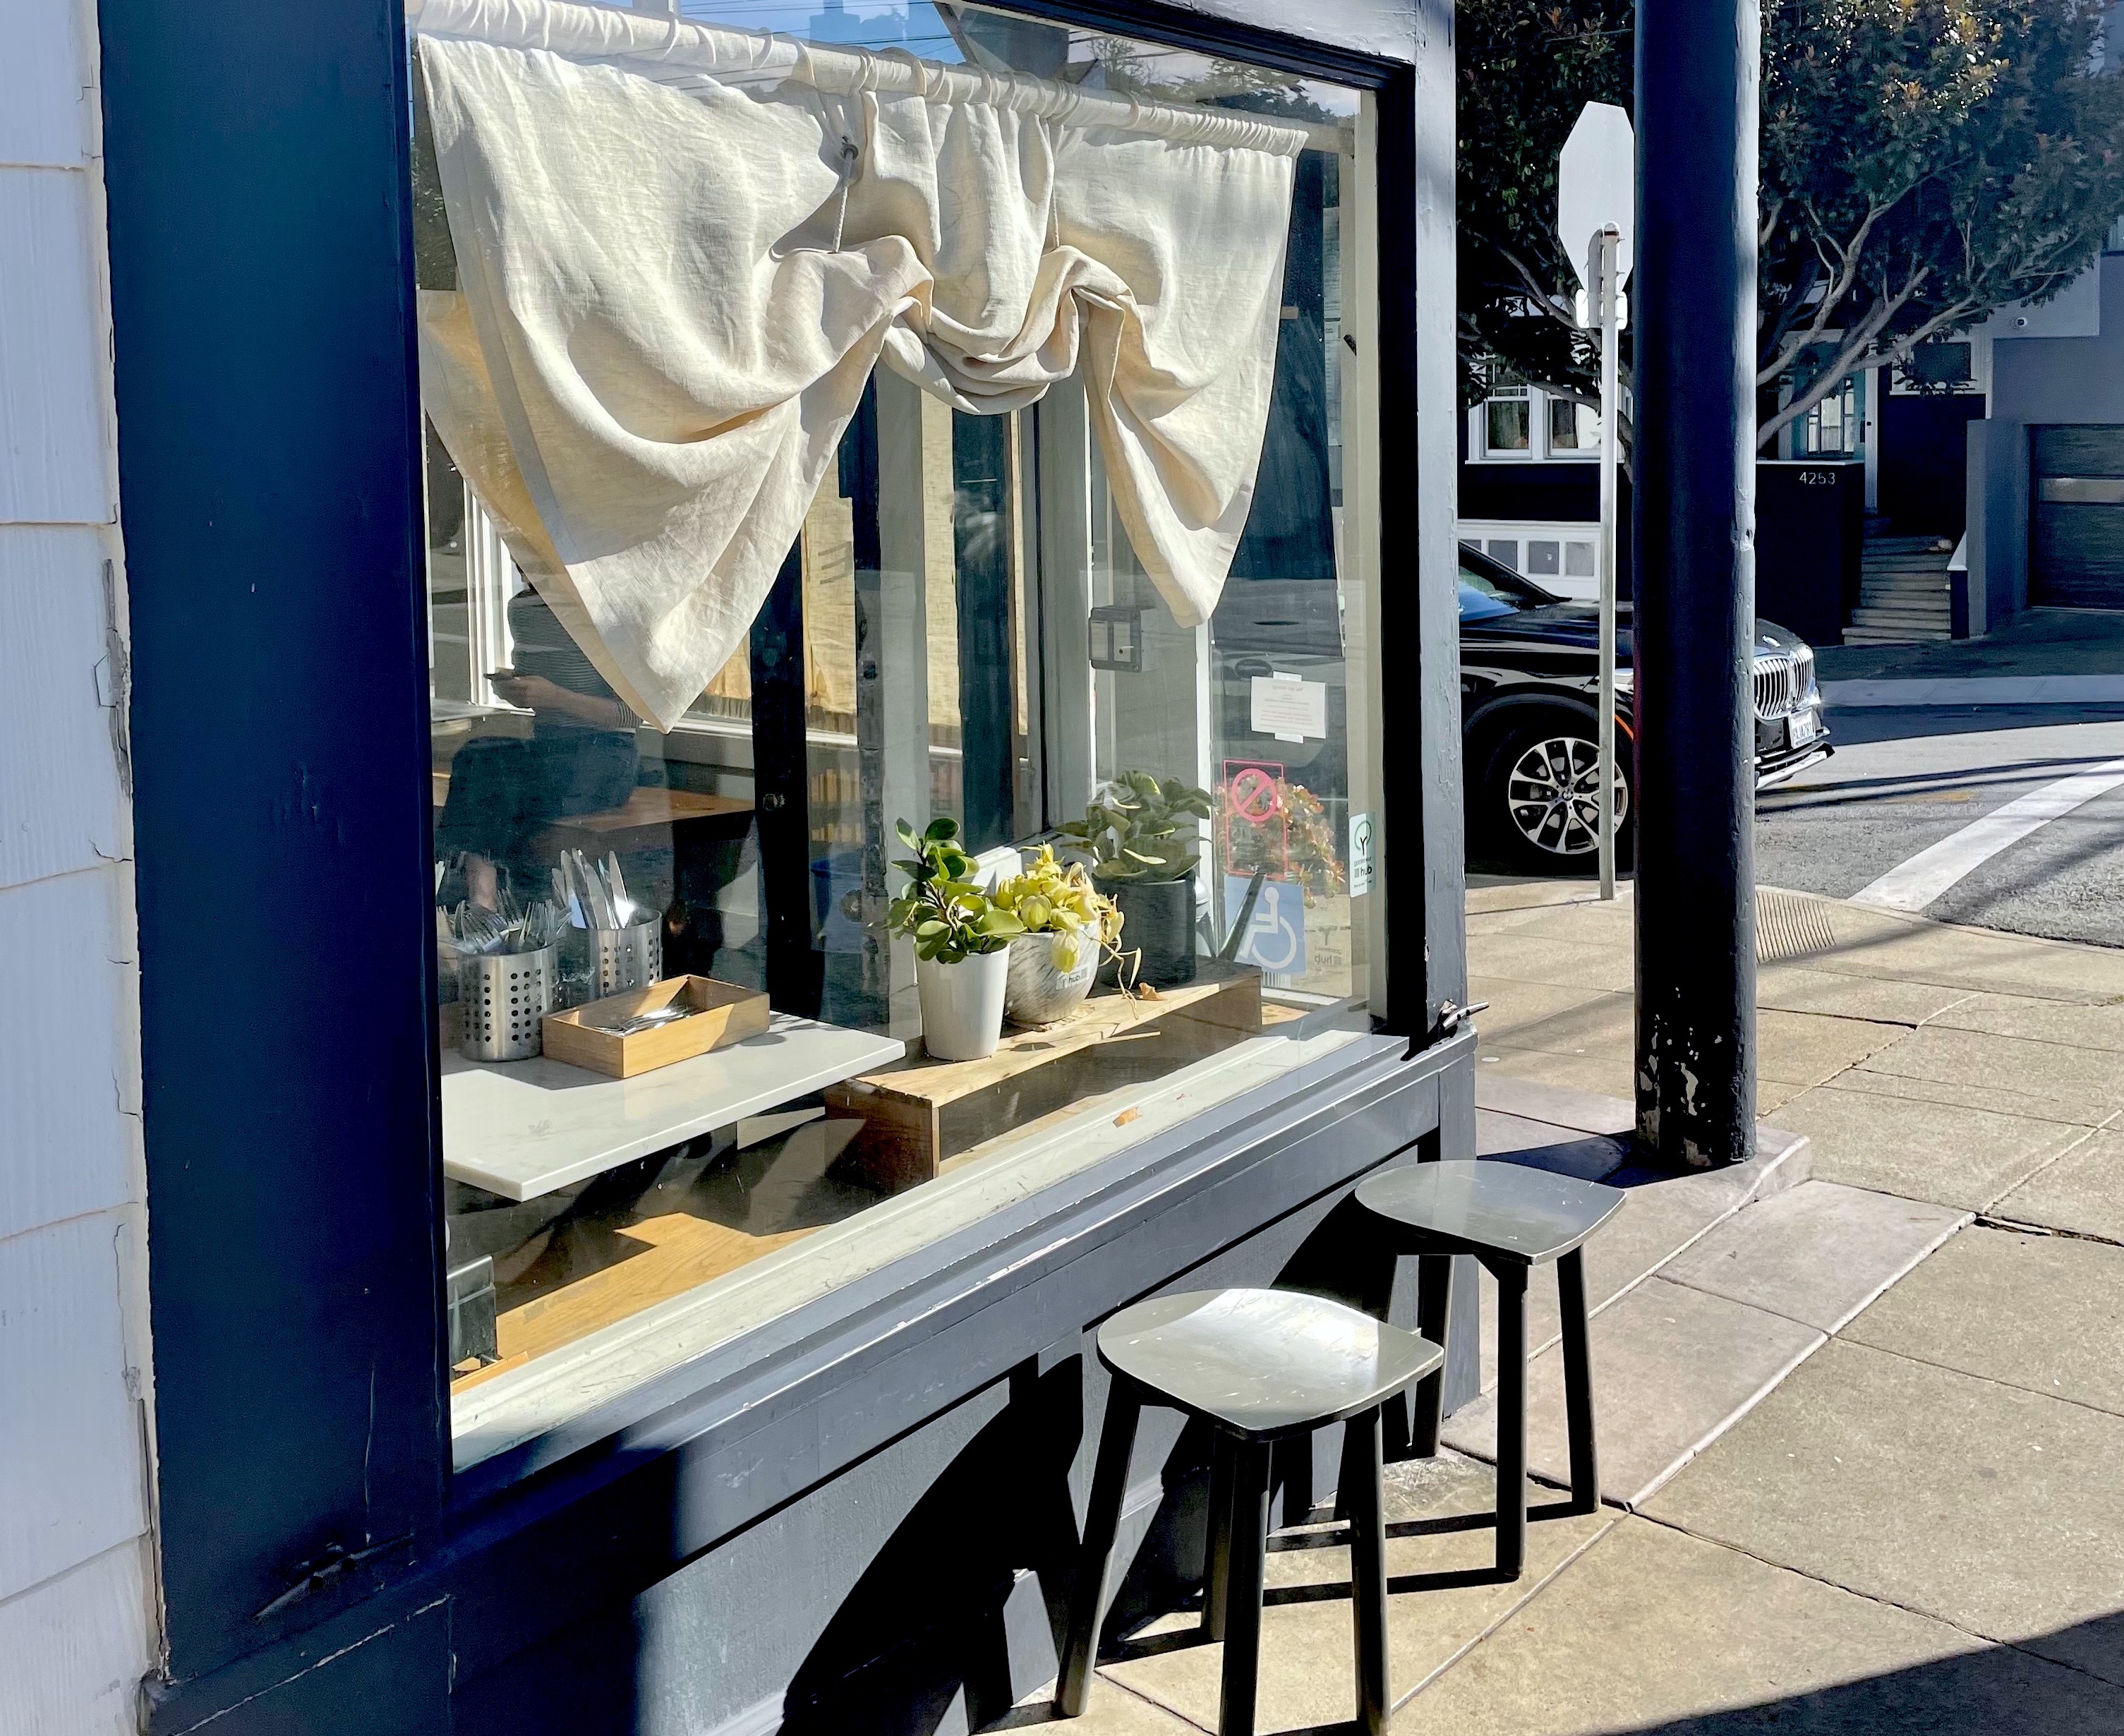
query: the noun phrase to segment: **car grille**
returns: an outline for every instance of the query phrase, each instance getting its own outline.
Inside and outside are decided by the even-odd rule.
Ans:
[[[1754,702],[1757,718],[1766,722],[1783,718],[1801,709],[1807,694],[1807,661],[1788,654],[1774,654],[1757,656],[1753,666]]]

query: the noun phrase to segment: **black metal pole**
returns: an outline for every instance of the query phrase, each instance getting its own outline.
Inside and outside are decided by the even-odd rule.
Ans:
[[[1638,1127],[1647,1154],[1661,1162],[1699,1167],[1744,1160],[1752,1151],[1755,1074],[1752,684],[1759,0],[1639,0],[1637,14],[1636,111],[1638,208],[1632,316],[1635,327],[1634,604]]]

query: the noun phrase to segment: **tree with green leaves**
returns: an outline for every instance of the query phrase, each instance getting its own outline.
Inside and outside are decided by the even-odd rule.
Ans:
[[[1765,446],[1861,367],[1900,367],[1920,345],[1966,329],[2008,303],[2046,300],[2089,266],[2124,206],[2124,78],[2102,73],[2102,0],[1765,0],[1762,27],[1758,372]],[[1459,10],[1459,252],[1461,352],[1468,401],[1481,397],[1495,367],[1567,400],[1596,402],[1597,339],[1574,324],[1575,276],[1566,257],[1586,240],[1555,234],[1557,155],[1586,101],[1633,106],[1633,6],[1625,0],[1462,0]]]

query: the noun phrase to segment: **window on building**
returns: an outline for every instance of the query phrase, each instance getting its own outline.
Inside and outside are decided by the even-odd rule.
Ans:
[[[1811,409],[1797,426],[1796,457],[1849,457],[1861,449],[1863,430],[1859,378],[1854,374]]]
[[[1923,390],[1967,387],[1972,381],[1972,346],[1967,341],[1933,342],[1920,346],[1910,353],[1899,369],[1904,381]]]
[[[1534,426],[1533,394],[1527,386],[1499,385],[1494,388],[1483,407],[1483,445],[1487,457],[1527,457],[1532,455],[1532,441]]]
[[[1600,445],[1599,410],[1591,406],[1551,396],[1548,400],[1548,443],[1551,454],[1597,456]]]
[[[1469,412],[1469,454],[1474,459],[1527,462],[1597,460],[1600,443],[1599,413],[1597,408],[1501,376],[1483,402]]]
[[[1187,52],[975,7],[783,18],[736,0],[669,19],[565,5],[428,0],[414,13],[422,387],[430,426],[427,496],[440,1080],[458,1461],[479,1459],[985,1213],[1330,1051],[1367,1026],[1383,931],[1365,850],[1376,809],[1375,463],[1370,168],[1359,94]],[[958,908],[989,926],[894,930],[910,884],[902,827],[970,858]],[[1060,244],[1082,289],[1056,307],[1037,293]]]
[[[1457,530],[1466,546],[1475,548],[1506,570],[1539,579],[1545,589],[1572,599],[1590,599],[1596,594],[1596,525],[1590,522],[1509,523],[1486,520],[1462,520]]]

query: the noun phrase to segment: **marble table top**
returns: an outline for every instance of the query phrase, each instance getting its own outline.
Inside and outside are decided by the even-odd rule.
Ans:
[[[765,1033],[742,1042],[626,1080],[613,1079],[543,1057],[509,1063],[472,1062],[452,1051],[444,1056],[441,1088],[445,1174],[453,1179],[517,1201],[528,1200],[713,1129],[770,1111],[792,1099],[903,1058],[906,1047],[899,1040],[776,1014]]]

